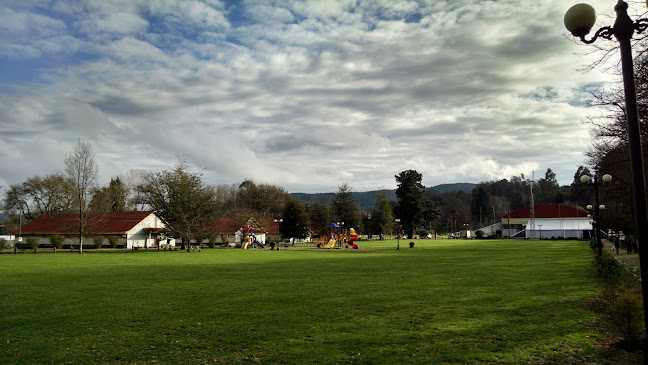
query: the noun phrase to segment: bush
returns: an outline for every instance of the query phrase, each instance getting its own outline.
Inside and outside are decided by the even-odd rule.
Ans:
[[[643,306],[641,289],[634,286],[622,286],[617,288],[608,307],[607,313],[610,317],[612,321],[620,331],[625,341],[635,341],[641,336],[643,329]]]
[[[50,244],[54,247],[54,251],[55,253],[57,249],[61,249],[63,245],[65,239],[63,236],[56,234],[57,235],[53,235],[49,236],[49,240]]]
[[[8,241],[4,238],[0,238],[0,250],[5,249],[3,248],[8,248]]]
[[[223,246],[227,246],[229,243],[228,236],[226,235],[222,235],[220,236],[221,240],[221,245]]]
[[[482,239],[484,236],[484,232],[482,230],[479,230],[475,231],[475,237],[478,239]]]
[[[216,239],[217,239],[216,235],[210,235],[208,238],[208,246],[209,248],[213,248],[215,247]]]
[[[97,236],[93,238],[94,247],[97,249],[101,248],[104,240],[106,238],[103,236]]]
[[[624,267],[619,263],[617,259],[606,251],[603,251],[603,255],[595,255],[594,261],[591,263],[595,274],[598,279],[605,284],[615,286],[622,283],[622,278],[628,274],[624,272]]]
[[[30,248],[34,250],[34,253],[37,253],[37,250],[40,244],[40,239],[37,237],[27,237],[26,240],[27,243]]]
[[[642,295],[638,271],[632,269],[626,265],[619,262],[613,255],[606,251],[602,251],[602,255],[596,255],[592,263],[592,267],[596,276],[604,285],[604,289],[599,299],[602,306],[601,310],[607,314],[614,325],[621,333],[625,341],[632,342],[637,340],[643,330],[643,306]]]
[[[116,248],[116,247],[118,243],[118,238],[116,237],[111,236],[107,238],[109,244],[111,248]]]

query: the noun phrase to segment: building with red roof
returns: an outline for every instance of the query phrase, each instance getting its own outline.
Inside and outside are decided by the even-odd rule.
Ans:
[[[588,216],[588,211],[580,208],[558,204],[534,204],[534,217],[532,220],[530,206],[523,207],[512,211],[502,217],[501,221],[503,236],[507,237],[524,234],[525,238],[550,238],[554,237],[575,238],[585,238],[589,237],[592,230],[592,218]]]
[[[166,222],[155,211],[134,211],[130,212],[111,212],[87,214],[84,224],[84,234],[90,236],[118,237],[118,245],[124,246],[129,249],[137,247],[142,248],[156,247],[160,244],[176,245],[174,239],[169,237]],[[58,234],[66,237],[65,244],[78,244],[79,224],[79,216],[75,214],[46,214],[40,216],[21,227],[21,235],[41,237],[41,243],[48,243],[48,236]]]

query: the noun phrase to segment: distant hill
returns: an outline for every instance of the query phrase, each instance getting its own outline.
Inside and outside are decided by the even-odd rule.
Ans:
[[[454,183],[452,184],[441,184],[427,189],[435,190],[440,193],[463,191],[470,194],[477,184],[471,183]]]
[[[377,194],[381,192],[386,194],[388,199],[396,202],[397,198],[394,190],[379,190],[364,192],[352,192],[351,195],[354,201],[360,209],[373,207]],[[292,193],[291,195],[304,203],[317,202],[331,204],[335,197],[336,193]],[[461,190],[467,193],[470,193],[476,185],[472,183],[457,183],[453,184],[443,184],[427,188],[427,190],[433,190],[440,193],[454,192]]]

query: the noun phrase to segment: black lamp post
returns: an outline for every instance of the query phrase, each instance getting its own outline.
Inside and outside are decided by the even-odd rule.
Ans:
[[[599,195],[598,188],[600,184],[609,184],[612,180],[612,176],[608,174],[603,175],[602,177],[598,177],[595,172],[593,177],[586,175],[582,175],[580,179],[581,183],[590,185],[594,186],[595,192],[595,206],[588,205],[587,208],[594,211],[594,220],[593,225],[594,233],[594,237],[596,241],[597,253],[598,255],[602,255],[602,246],[600,231],[601,228],[600,223],[600,210],[605,208],[605,206],[599,204]]]
[[[401,220],[397,218],[393,221],[396,223],[397,229],[397,250],[399,250],[400,232],[400,224]]]
[[[640,130],[637,108],[636,92],[631,45],[631,39],[635,31],[639,34],[648,28],[648,19],[639,19],[633,22],[627,14],[628,4],[622,0],[618,0],[615,9],[617,16],[613,27],[603,27],[596,32],[591,40],[584,39],[594,25],[596,18],[594,9],[586,4],[578,4],[569,9],[565,15],[564,20],[565,26],[572,34],[588,44],[593,43],[599,36],[609,40],[614,36],[619,43],[621,59],[625,98],[625,107],[631,168],[634,211],[634,225],[636,240],[639,245],[641,278],[642,286],[644,318],[648,322],[648,258],[648,245],[644,244],[643,239],[648,239],[648,211],[647,207],[643,158],[641,145]],[[648,326],[645,326],[645,331],[642,337],[642,342],[644,346],[644,364],[648,359],[645,345],[648,341]]]
[[[279,250],[281,236],[280,231],[280,225],[283,221],[283,219],[281,218],[277,218],[273,220],[275,221],[273,222],[277,223],[277,241],[276,246],[277,244],[277,250]],[[270,248],[273,249],[274,249],[274,247]]]

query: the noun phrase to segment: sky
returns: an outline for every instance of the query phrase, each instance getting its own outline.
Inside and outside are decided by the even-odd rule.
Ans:
[[[614,87],[621,79],[612,72],[581,70],[598,57],[588,47],[572,41],[563,24],[564,12],[577,1],[553,0],[449,0],[231,1],[209,0],[3,0],[0,4],[0,185],[17,184],[34,175],[42,176],[64,171],[64,157],[80,139],[92,145],[99,168],[101,185],[132,170],[162,171],[183,161],[211,184],[237,184],[245,180],[278,185],[290,192],[334,192],[345,182],[355,191],[397,188],[394,175],[412,168],[423,175],[423,185],[496,180],[520,175],[540,177],[551,167],[560,184],[569,184],[592,142],[588,118],[600,112],[587,105],[592,93]],[[614,1],[590,1],[600,14],[597,26],[611,25]],[[640,4],[632,3],[630,11],[641,12]]]

